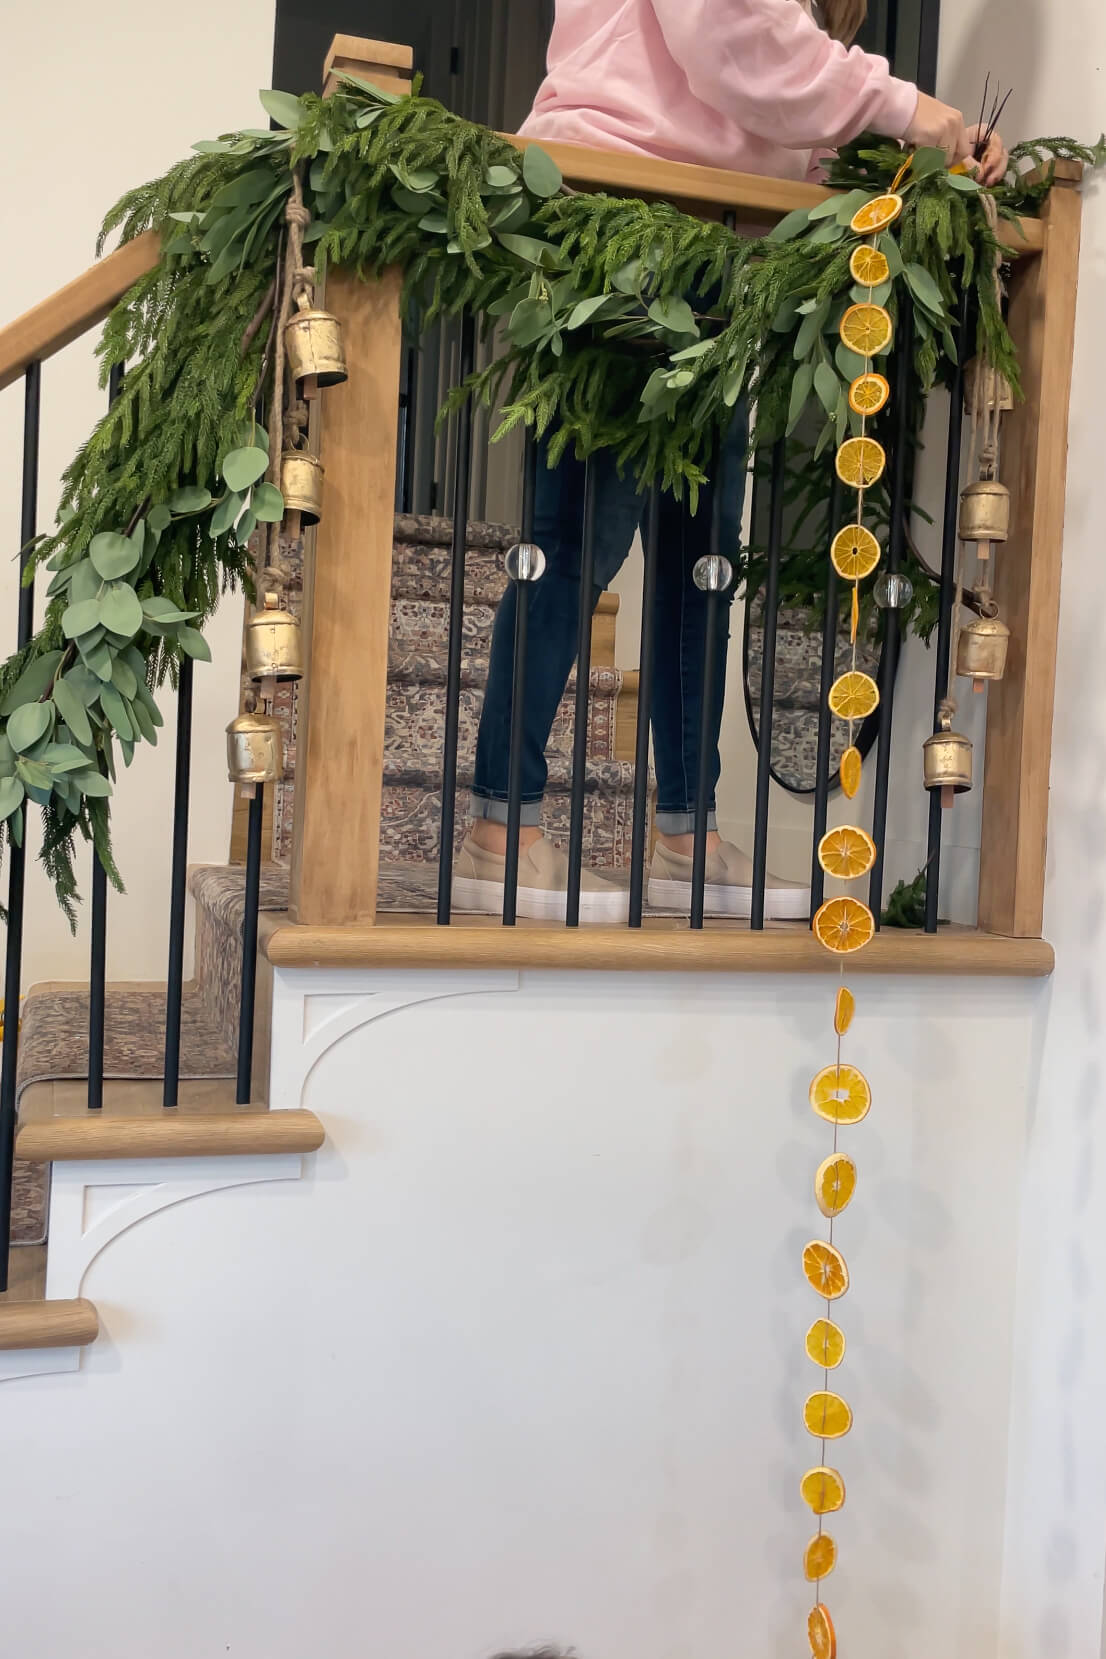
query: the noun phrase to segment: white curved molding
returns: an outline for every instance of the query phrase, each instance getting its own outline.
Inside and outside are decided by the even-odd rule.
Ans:
[[[115,1160],[57,1163],[53,1166],[49,1210],[49,1242],[46,1294],[48,1299],[79,1298],[90,1266],[109,1245],[134,1226],[173,1206],[207,1194],[239,1186],[301,1178],[304,1158],[299,1153],[262,1156],[148,1160]],[[0,1353],[0,1381],[80,1369],[82,1348],[47,1350],[25,1350]]]
[[[521,976],[513,970],[445,974],[421,971],[311,970],[278,970],[274,976],[274,994],[270,1104],[273,1109],[302,1103],[308,1080],[318,1063],[349,1036],[387,1017],[433,1000],[518,991]]]

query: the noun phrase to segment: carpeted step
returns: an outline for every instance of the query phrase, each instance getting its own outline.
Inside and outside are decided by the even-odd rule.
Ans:
[[[235,1055],[237,1051],[240,995],[245,874],[241,866],[200,866],[189,872],[189,890],[195,902],[195,970],[197,994],[209,1020],[218,1028],[221,1040]],[[289,872],[283,864],[263,863],[260,884],[260,907],[263,911],[280,910],[287,908]]]
[[[17,1093],[21,1108],[42,1087],[86,1082],[88,1073],[89,994],[87,985],[45,983],[32,988],[25,1002],[20,1036]],[[166,991],[163,985],[121,983],[106,987],[104,1073],[107,1082],[149,1082],[163,1079]],[[181,1041],[181,1080],[214,1080],[234,1077],[236,1055],[209,1014],[196,985],[187,985],[184,992]],[[48,1168],[16,1162],[13,1201],[12,1242],[37,1245],[45,1240],[47,1219]]]
[[[443,672],[439,679],[428,678],[418,682],[390,682],[388,686],[385,740],[385,756],[423,772],[440,775],[447,695]],[[616,729],[623,678],[619,670],[595,669],[591,672],[588,714],[588,755],[591,762],[613,761],[616,757]],[[475,755],[480,715],[484,699],[483,682],[463,678],[459,701],[458,761],[461,768],[471,768]],[[575,677],[557,710],[547,753],[571,756],[575,722]]]

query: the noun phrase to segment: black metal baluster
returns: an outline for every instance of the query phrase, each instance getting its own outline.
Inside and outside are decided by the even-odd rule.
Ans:
[[[18,846],[11,835],[10,821],[8,840],[9,874],[4,989],[4,1033],[0,1063],[0,1291],[7,1291],[17,1102],[17,1089],[25,879],[25,841],[27,806],[20,808],[23,815],[23,836]],[[25,378],[25,393],[20,544],[20,578],[26,571],[29,546],[37,531],[37,505],[41,376],[38,362],[29,365]],[[20,589],[17,613],[17,647],[23,649],[33,633],[34,588],[30,585]]]
[[[516,925],[521,816],[521,774],[530,582],[540,577],[544,568],[544,556],[537,556],[532,542],[537,458],[537,447],[532,432],[527,432],[524,458],[521,538],[514,567],[508,566],[508,573],[515,584],[516,611],[513,650],[513,673],[508,780],[508,805],[503,914],[503,925]]]
[[[823,632],[820,678],[811,886],[811,920],[824,899],[825,877],[818,856],[819,845],[827,830],[830,776],[831,716],[828,701],[836,671],[836,652],[839,621],[838,610],[838,576],[831,559],[827,557],[826,610]],[[830,501],[830,534],[834,536],[840,527],[842,487],[835,470]]]
[[[939,731],[941,706],[948,692],[955,600],[962,434],[964,414],[964,382],[963,363],[967,340],[971,300],[969,292],[963,283],[961,271],[958,276],[961,298],[956,334],[958,362],[951,383],[942,534],[941,583],[936,656],[933,731]],[[937,932],[943,821],[940,790],[930,793],[926,876],[925,931],[931,934]]]
[[[566,925],[578,927],[582,873],[584,809],[586,786],[594,575],[594,551],[597,461],[589,458],[586,468],[579,596],[579,623],[576,671],[577,677],[575,698],[566,909]]]
[[[88,1110],[101,1110],[103,1105],[106,995],[107,873],[95,848],[92,855],[92,883],[90,933],[89,1053],[88,1058],[87,1104]],[[109,407],[115,402],[121,391],[125,371],[123,365],[118,363],[111,366],[109,378]]]
[[[459,714],[464,616],[464,594],[472,456],[472,402],[466,399],[459,416],[453,514],[451,584],[447,667],[437,919],[439,926],[450,923],[458,758]],[[462,320],[459,379],[463,383],[472,372],[475,352],[475,320],[467,311]]]
[[[236,1103],[245,1106],[251,1101],[258,934],[265,785],[258,783],[249,804],[242,948]]]
[[[723,594],[733,580],[733,566],[723,556],[721,550],[725,497],[724,443],[721,439],[715,456],[709,557],[698,562],[692,575],[697,587],[707,595],[703,668],[704,692],[700,715],[697,779],[694,805],[690,927],[700,930],[704,925],[709,799],[709,776],[714,740],[713,721],[716,702],[716,681],[718,670],[719,611]]]
[[[880,690],[876,770],[872,832],[877,850],[870,877],[869,904],[877,930],[881,927],[886,846],[886,827],[893,734],[894,697],[901,644],[901,627],[897,597],[892,591],[884,611],[884,637],[879,670]],[[890,526],[885,571],[892,579],[900,573],[906,541],[906,501],[910,440],[910,401],[909,390],[912,355],[912,312],[908,306],[900,309],[896,346],[895,393],[898,400],[895,413],[890,500]]]
[[[636,736],[629,913],[629,926],[641,927],[648,828],[648,796],[651,710],[655,656],[655,616],[660,527],[660,485],[654,483],[650,492],[645,530],[641,633],[639,655],[639,685]]]
[[[762,679],[758,728],[758,746],[751,910],[750,926],[755,930],[763,930],[764,923],[771,770],[771,752],[774,717],[774,688],[780,566],[783,533],[784,487],[786,464],[786,442],[781,438],[773,448],[772,456],[768,560],[762,618],[763,655],[762,660]]]
[[[178,682],[168,973],[164,1070],[163,1107],[172,1108],[178,1106],[188,850],[193,681],[193,659],[181,656]]]

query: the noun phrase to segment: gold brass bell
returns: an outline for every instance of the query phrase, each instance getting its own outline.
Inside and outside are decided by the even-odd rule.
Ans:
[[[282,453],[281,486],[286,512],[298,512],[305,526],[315,525],[320,521],[322,510],[324,469],[317,458],[305,451],[289,450]]]
[[[342,384],[348,377],[339,321],[333,314],[314,308],[308,308],[295,313],[285,326],[285,346],[291,374],[298,381],[314,376],[320,388]]]
[[[972,679],[974,692],[982,692],[985,682],[1001,681],[1004,676],[1011,631],[996,614],[985,615],[976,619],[960,633],[957,649],[956,671],[959,676]]]
[[[961,540],[986,544],[980,551],[981,558],[989,557],[989,544],[1005,542],[1009,535],[1011,514],[1009,489],[996,480],[981,480],[966,487],[962,493],[960,507],[959,533]]]
[[[245,628],[245,654],[247,674],[256,682],[271,678],[278,681],[300,680],[303,675],[303,663],[301,625],[298,619],[278,607],[278,596],[274,593],[266,593],[264,608],[250,619]]]
[[[231,783],[256,785],[279,781],[284,775],[282,732],[280,722],[275,716],[258,713],[240,715],[227,726],[228,777]]]
[[[928,791],[940,790],[942,807],[951,807],[954,795],[969,791],[972,786],[972,744],[969,738],[951,730],[951,715],[946,712],[941,715],[939,730],[924,742],[923,749],[924,783]]]

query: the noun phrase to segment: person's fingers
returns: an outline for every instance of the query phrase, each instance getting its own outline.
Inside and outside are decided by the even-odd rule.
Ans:
[[[1004,142],[998,133],[994,133],[989,140],[986,151],[982,159],[981,171],[984,184],[993,185],[1002,181],[1008,168],[1009,158]]]

